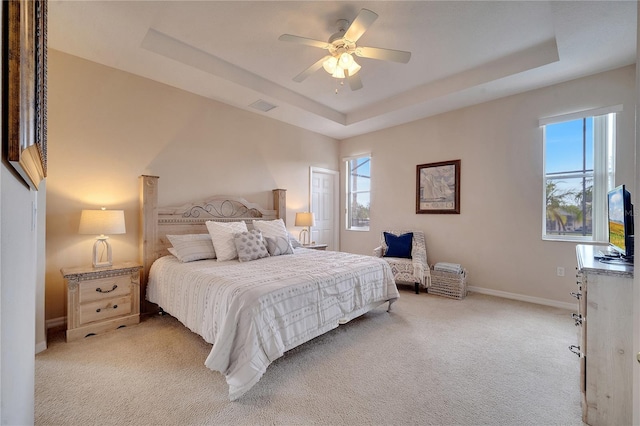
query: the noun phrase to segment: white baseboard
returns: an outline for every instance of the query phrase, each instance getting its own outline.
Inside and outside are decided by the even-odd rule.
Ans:
[[[58,318],[50,319],[45,322],[47,330],[56,327],[62,326],[66,326],[66,317],[60,317]]]
[[[47,344],[45,340],[44,342],[40,342],[36,344],[35,349],[35,354],[42,352],[47,349]]]
[[[533,303],[548,306],[570,310],[575,310],[577,306],[577,302],[573,303],[561,302],[549,299],[542,298],[495,290],[479,287],[469,286],[468,291],[500,297],[515,300]]]

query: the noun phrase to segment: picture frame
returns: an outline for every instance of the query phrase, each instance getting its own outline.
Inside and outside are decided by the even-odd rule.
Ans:
[[[461,160],[456,160],[439,162],[417,165],[416,170],[416,214],[460,214],[460,182]]]
[[[39,185],[46,176],[47,164],[47,113],[46,109],[47,65],[47,0],[10,0],[3,2],[3,28],[6,28],[3,52],[3,74],[5,75],[6,93],[3,103],[6,107],[5,111],[7,160],[31,189],[38,190]]]

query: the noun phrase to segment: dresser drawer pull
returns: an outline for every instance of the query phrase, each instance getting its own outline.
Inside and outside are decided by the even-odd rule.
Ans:
[[[114,305],[113,304],[112,309],[117,309],[118,307],[118,305]],[[97,314],[98,313],[102,311],[101,310],[103,309],[100,308],[96,309]]]
[[[115,284],[114,284],[111,290],[102,290],[100,287],[96,288],[96,292],[103,293],[109,293],[114,291],[119,287]]]
[[[574,292],[570,292],[570,295],[579,300],[581,298],[582,294],[580,293]]]
[[[581,314],[572,313],[571,317],[573,318],[575,322],[575,326],[581,326],[583,322],[583,318]]]
[[[582,357],[582,353],[580,351],[580,346],[575,345],[571,345],[570,347],[569,345],[569,350],[573,353],[577,355],[578,357]]]

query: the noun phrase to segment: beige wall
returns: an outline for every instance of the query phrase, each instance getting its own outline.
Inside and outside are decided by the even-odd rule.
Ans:
[[[47,180],[46,319],[65,317],[64,287],[59,271],[61,267],[89,264],[93,238],[76,234],[81,209],[102,207],[126,209],[127,234],[111,237],[115,261],[137,259],[138,175],[145,174],[160,175],[160,205],[173,205],[218,193],[240,195],[254,202],[270,205],[270,190],[277,187],[288,188],[288,224],[292,228],[294,212],[308,206],[309,166],[338,170],[341,157],[372,151],[372,226],[370,232],[341,232],[341,248],[345,251],[368,254],[378,244],[379,234],[385,228],[416,228],[426,231],[430,263],[446,260],[461,263],[470,271],[469,284],[498,294],[506,292],[534,300],[574,303],[567,292],[574,290],[574,244],[541,241],[542,191],[542,144],[538,118],[596,107],[620,104],[625,106],[618,122],[618,182],[628,184],[636,201],[634,186],[634,67],[628,67],[464,109],[338,142],[338,141],[123,72],[51,50],[49,75],[49,174]],[[415,165],[458,158],[462,160],[461,215],[415,215]],[[566,277],[556,277],[556,267],[565,267]]]
[[[309,170],[311,166],[338,170],[338,144],[336,140],[270,119],[265,116],[241,110],[161,84],[50,49],[49,56],[48,128],[49,136],[49,167],[47,181],[46,298],[46,318],[50,320],[65,316],[65,289],[59,268],[90,264],[93,237],[77,234],[81,209],[105,207],[125,210],[127,234],[111,236],[114,261],[138,260],[138,176],[144,173],[159,176],[159,202],[161,206],[182,204],[200,197],[227,194],[242,196],[253,202],[272,207],[271,189],[287,188],[287,222],[292,231],[295,211],[307,209],[309,200]]]
[[[634,160],[635,66],[624,68],[459,110],[343,141],[340,150],[341,157],[372,152],[371,232],[342,231],[341,248],[345,251],[368,254],[378,243],[382,229],[420,229],[426,233],[429,263],[441,261],[460,263],[468,269],[470,285],[483,288],[495,293],[503,292],[521,295],[530,300],[545,299],[567,303],[575,303],[568,293],[575,290],[575,244],[541,241],[542,217],[542,133],[538,125],[539,118],[599,107],[624,104],[618,122],[617,183],[627,183],[637,206],[639,194],[635,191]],[[461,215],[415,214],[416,180],[416,164],[461,159]],[[565,267],[565,277],[556,276],[557,266]]]

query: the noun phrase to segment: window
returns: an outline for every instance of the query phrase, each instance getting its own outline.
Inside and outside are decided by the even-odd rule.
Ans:
[[[621,111],[620,106],[541,120],[543,126],[544,150],[543,240],[607,241],[607,192],[615,186],[615,144],[616,112]]]
[[[370,164],[371,157],[367,154],[366,156],[354,157],[346,160],[347,182],[347,189],[346,230],[359,230],[368,231],[370,218],[370,201],[371,181]]]

